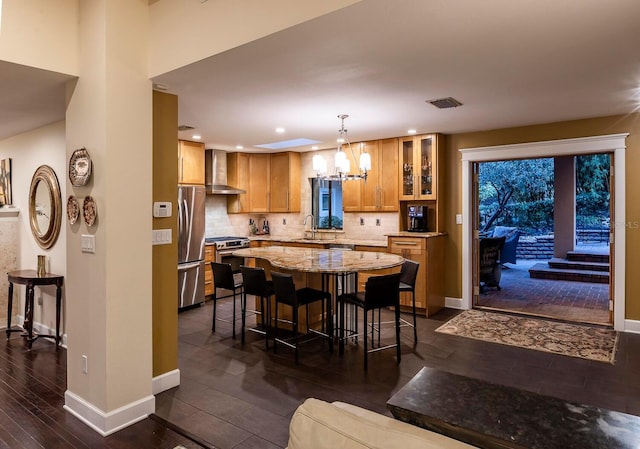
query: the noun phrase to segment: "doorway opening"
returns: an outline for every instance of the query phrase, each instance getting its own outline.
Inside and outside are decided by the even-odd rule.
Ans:
[[[475,207],[473,186],[474,168],[476,162],[549,157],[573,156],[587,154],[612,153],[616,163],[611,166],[610,260],[614,275],[610,283],[612,291],[610,297],[613,301],[609,308],[613,310],[613,328],[618,331],[624,331],[626,327],[625,312],[625,270],[626,244],[625,225],[626,221],[625,196],[625,154],[627,133],[557,140],[472,148],[460,148],[462,174],[461,178],[462,196],[462,280],[462,297],[457,305],[454,298],[449,301],[452,306],[465,310],[473,307],[475,279],[477,275],[475,263],[477,256],[477,239],[474,226],[477,222],[473,219]]]
[[[612,324],[610,279],[611,274],[609,238],[610,216],[610,154],[591,154],[585,155],[482,162],[476,162],[474,166],[475,179],[474,198],[478,248],[479,267],[478,294],[474,294],[474,307],[500,310],[576,322],[606,325]]]

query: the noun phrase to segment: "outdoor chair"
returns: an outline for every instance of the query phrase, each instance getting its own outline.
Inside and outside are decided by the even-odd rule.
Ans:
[[[518,242],[519,242],[520,232],[516,227],[496,226],[493,231],[492,237],[496,238],[505,237],[505,241],[500,256],[500,260],[502,264],[507,263],[511,263],[516,264],[516,253]]]
[[[500,253],[503,247],[505,241],[505,237],[494,238],[490,237],[480,239],[479,248],[479,271],[480,293],[484,293],[487,287],[494,287],[501,291],[500,282],[502,267],[501,269]]]

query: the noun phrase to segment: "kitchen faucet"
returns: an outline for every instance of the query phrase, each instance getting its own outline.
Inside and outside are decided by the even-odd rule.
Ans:
[[[306,226],[307,222],[307,218],[311,217],[311,227],[312,239],[315,239],[316,228],[315,225],[315,218],[313,214],[307,214],[309,215],[305,216],[303,223],[304,226]]]

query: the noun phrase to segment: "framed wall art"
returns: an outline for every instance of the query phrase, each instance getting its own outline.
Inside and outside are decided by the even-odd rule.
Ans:
[[[0,206],[12,204],[12,197],[11,174],[11,158],[0,160]]]
[[[77,187],[86,185],[90,178],[92,170],[92,163],[88,152],[85,147],[75,150],[72,155],[69,162],[69,178],[72,185]]]

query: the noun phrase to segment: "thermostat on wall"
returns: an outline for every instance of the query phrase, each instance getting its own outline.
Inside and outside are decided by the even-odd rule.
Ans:
[[[153,207],[153,217],[162,218],[171,217],[172,213],[172,202],[154,202]]]

